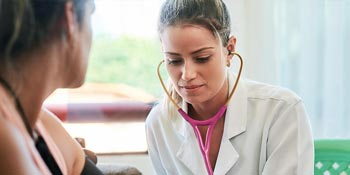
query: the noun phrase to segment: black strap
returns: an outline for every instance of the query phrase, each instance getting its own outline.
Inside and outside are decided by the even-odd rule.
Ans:
[[[11,94],[15,100],[16,106],[17,109],[20,114],[20,116],[22,120],[25,125],[26,129],[30,136],[34,139],[33,131],[26,116],[24,112],[24,110],[15,92],[8,82],[4,79],[1,76],[0,78],[0,84],[2,84],[4,88],[8,90]]]
[[[45,141],[42,137],[43,136],[38,136],[37,140],[35,144],[36,147],[42,158],[52,174],[55,175],[62,175],[62,173],[58,165],[49,150],[47,145]]]

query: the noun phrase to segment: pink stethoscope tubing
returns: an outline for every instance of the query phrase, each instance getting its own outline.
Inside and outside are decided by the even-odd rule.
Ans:
[[[239,81],[241,75],[243,64],[243,60],[241,56],[237,53],[233,52],[230,52],[230,55],[234,55],[238,56],[239,59],[241,64],[238,73],[233,89],[232,89],[226,102],[219,110],[214,116],[207,120],[201,120],[203,121],[193,119],[185,112],[184,112],[174,100],[167,89],[160,74],[160,68],[161,64],[165,62],[163,59],[159,64],[157,68],[157,71],[158,77],[164,90],[168,97],[176,107],[178,111],[183,117],[192,127],[193,129],[199,144],[202,155],[204,159],[207,171],[209,175],[213,175],[213,171],[212,167],[210,163],[209,154],[211,139],[213,130],[218,120],[222,117],[226,110],[229,102],[235,91]],[[208,126],[205,143],[204,145],[203,142],[198,126]]]

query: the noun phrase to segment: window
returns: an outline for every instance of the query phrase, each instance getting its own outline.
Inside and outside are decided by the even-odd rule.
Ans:
[[[283,86],[292,89],[303,99],[310,117],[310,121],[315,139],[322,138],[350,138],[350,130],[348,126],[350,122],[350,94],[348,90],[350,86],[350,58],[350,0],[311,0],[307,1],[297,0],[293,1],[283,0],[273,0],[258,2],[249,0],[247,1],[227,1],[229,9],[231,9],[235,35],[237,36],[237,52],[241,53],[245,61],[244,73],[245,77],[260,81]]]
[[[344,0],[317,0],[303,1],[271,0],[267,2],[245,1],[226,1],[227,7],[231,13],[233,25],[233,33],[237,38],[237,46],[236,51],[242,55],[245,61],[244,76],[255,80],[283,86],[291,89],[303,98],[310,117],[314,138],[350,138],[350,130],[347,126],[350,122],[350,92],[349,71],[350,61],[350,20],[350,1]],[[156,22],[158,14],[158,10],[162,0],[97,0],[96,5],[96,11],[93,17],[94,38],[86,85],[77,90],[58,90],[49,101],[51,104],[64,101],[68,103],[68,108],[79,108],[79,104],[71,103],[89,103],[108,110],[108,105],[121,105],[126,112],[128,105],[147,111],[154,101],[160,97],[162,90],[157,79],[156,72],[156,65],[162,57],[156,30]],[[143,118],[127,120],[117,117],[106,118],[102,115],[92,119],[82,118],[75,120],[69,117],[65,126],[79,137],[89,137],[91,130],[102,132],[92,139],[87,139],[87,147],[100,143],[101,147],[90,148],[98,152],[142,152],[147,150],[144,134]],[[129,137],[128,133],[134,133],[137,135]],[[83,129],[75,132],[73,128]],[[90,123],[95,120],[99,122]],[[129,139],[139,137],[135,140]]]
[[[281,84],[290,87],[303,97],[311,118],[315,138],[350,138],[350,130],[348,126],[350,122],[350,104],[348,100],[350,96],[348,89],[350,88],[350,72],[349,68],[350,64],[350,18],[349,14],[350,8],[350,2],[346,0],[323,0],[301,1],[287,1],[283,0],[276,3],[278,25],[276,25],[277,35],[277,48],[279,60],[279,71]]]
[[[158,10],[161,4],[161,0],[96,0],[96,10],[92,17],[93,39],[88,69],[86,78],[86,82],[81,88],[75,89],[61,89],[56,91],[46,102],[46,106],[53,111],[64,121],[64,125],[73,137],[81,137],[85,139],[86,147],[94,152],[102,154],[109,153],[138,153],[147,151],[146,141],[144,129],[144,121],[153,104],[159,97],[162,92],[156,73],[157,64],[162,58],[160,47],[157,34],[157,24]]]

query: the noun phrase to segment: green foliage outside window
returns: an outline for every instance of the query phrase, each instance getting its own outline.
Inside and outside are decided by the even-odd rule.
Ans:
[[[162,58],[161,48],[157,39],[152,39],[136,37],[123,36],[116,38],[112,38],[106,35],[100,35],[95,37],[94,37],[89,64],[86,80],[86,82],[103,83],[110,83],[127,84],[127,85],[142,89],[146,92],[158,97],[162,92],[157,76],[156,69],[159,62]]]

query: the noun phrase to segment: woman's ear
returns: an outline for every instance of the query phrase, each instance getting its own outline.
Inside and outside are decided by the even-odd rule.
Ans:
[[[234,52],[235,52],[236,38],[233,36],[231,36],[228,41],[227,47],[226,47],[228,51],[228,55],[232,55],[229,53]]]
[[[226,47],[228,53],[226,59],[226,66],[229,67],[230,67],[230,63],[233,56],[234,55],[230,53],[235,52],[236,38],[233,36],[231,36]]]

